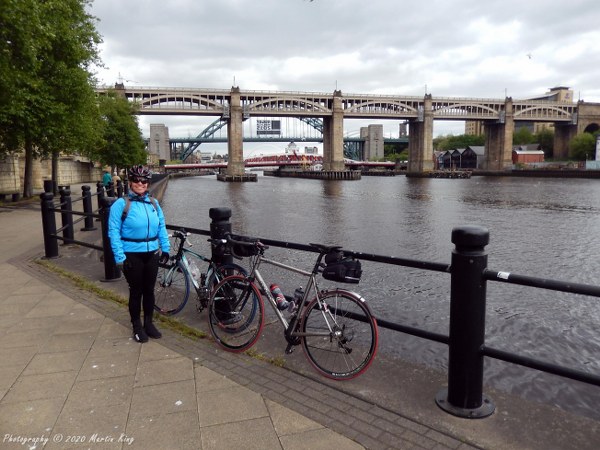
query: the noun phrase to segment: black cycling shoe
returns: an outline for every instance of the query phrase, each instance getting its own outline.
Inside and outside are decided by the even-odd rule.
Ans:
[[[148,337],[152,338],[153,339],[159,339],[162,337],[162,333],[157,329],[153,323],[150,323],[145,325],[145,331]]]
[[[147,335],[145,330],[141,323],[139,319],[134,322],[133,323],[133,337],[136,342],[143,343],[148,342],[148,335]]]
[[[145,319],[144,329],[148,337],[152,338],[153,339],[160,339],[162,336],[162,334],[156,327],[153,323],[151,317]]]

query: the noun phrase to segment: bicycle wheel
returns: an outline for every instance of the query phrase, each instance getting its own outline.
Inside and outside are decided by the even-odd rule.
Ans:
[[[177,261],[175,264],[165,267],[159,267],[155,289],[155,310],[164,315],[173,315],[181,311],[187,302],[190,291],[190,282],[186,272],[181,261]]]
[[[247,270],[241,266],[234,264],[225,264],[217,266],[213,265],[210,266],[208,276],[207,274],[206,286],[211,292],[221,280],[228,276],[235,275],[243,276],[247,275]]]
[[[306,335],[302,337],[301,341],[304,352],[315,369],[326,377],[337,380],[346,380],[354,378],[362,373],[370,366],[376,353],[378,341],[378,331],[376,321],[364,300],[355,294],[341,290],[333,290],[320,294],[322,308],[316,298],[311,301],[306,308],[301,320],[301,329]]]
[[[264,323],[264,312],[263,301],[256,286],[243,276],[232,275],[219,282],[211,293],[208,309],[208,318],[210,331],[215,340],[220,346],[229,351],[240,352],[249,348],[259,339]]]

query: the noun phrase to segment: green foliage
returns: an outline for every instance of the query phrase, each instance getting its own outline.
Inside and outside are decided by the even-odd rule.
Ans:
[[[433,143],[434,149],[442,151],[468,147],[469,146],[481,146],[485,144],[485,136],[481,135],[470,135],[464,134],[455,136],[450,134],[445,136],[439,136],[433,139]]]
[[[88,0],[3,0],[0,9],[0,154],[25,150],[26,160],[24,190],[23,195],[28,198],[32,193],[31,175],[33,158],[44,157],[61,152],[88,151],[98,140],[97,125],[99,118],[95,103],[94,80],[89,70],[91,64],[100,64],[97,49],[101,39],[95,29],[94,18],[85,11]]]
[[[542,149],[545,153],[545,158],[552,158],[554,149],[554,131],[549,129],[543,129],[535,135],[534,142],[539,143]]]
[[[145,151],[145,146],[135,113],[135,107],[125,98],[119,95],[114,90],[98,98],[99,108],[102,120],[102,133],[103,141],[95,157],[105,165],[120,167],[130,166],[136,164],[145,164],[147,160],[147,155]]]
[[[390,143],[384,145],[384,156],[383,161],[400,161],[408,159],[408,151],[407,144],[403,143]]]
[[[535,138],[532,132],[526,127],[519,127],[514,131],[513,136],[513,145],[524,145],[531,144],[535,142]]]
[[[595,152],[596,138],[593,134],[587,133],[577,134],[570,142],[569,145],[569,152],[572,159],[581,161],[593,159],[595,158]]]

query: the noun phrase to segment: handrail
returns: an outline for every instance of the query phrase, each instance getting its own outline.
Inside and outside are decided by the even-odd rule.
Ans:
[[[600,287],[566,281],[545,279],[488,269],[485,248],[489,241],[489,233],[485,228],[476,226],[463,226],[452,229],[452,241],[455,245],[450,264],[424,261],[344,250],[345,255],[376,262],[450,274],[450,333],[446,335],[397,323],[381,318],[376,318],[378,326],[444,344],[449,345],[448,387],[440,390],[435,399],[439,407],[450,414],[465,418],[480,418],[489,416],[495,409],[494,402],[483,393],[483,358],[488,357],[516,364],[600,387],[600,374],[592,374],[485,345],[485,325],[486,285],[488,281],[506,283],[568,293],[600,297]],[[47,258],[58,257],[57,241],[61,240],[91,248],[104,251],[105,275],[108,280],[120,278],[120,271],[116,268],[106,233],[106,224],[110,207],[116,198],[97,195],[102,204],[99,216],[102,222],[103,247],[59,236],[54,217],[56,212],[65,213],[64,209],[54,208],[52,192],[41,195],[45,250]],[[210,230],[206,230],[167,224],[167,228],[172,230],[185,228],[187,232],[219,239],[231,232],[231,211],[227,208],[213,208],[208,212],[212,221]],[[274,247],[315,253],[315,248],[305,244],[260,238],[265,244]],[[217,263],[227,262],[229,257],[211,245],[213,252],[212,259]],[[87,216],[91,214],[71,211],[71,214]]]

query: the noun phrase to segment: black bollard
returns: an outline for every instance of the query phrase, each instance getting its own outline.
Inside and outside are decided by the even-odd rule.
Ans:
[[[94,225],[93,210],[92,204],[91,189],[89,185],[85,185],[81,187],[82,193],[83,210],[86,215],[84,221],[85,227],[80,230],[82,231],[92,231],[98,229]]]
[[[482,393],[484,356],[481,350],[484,344],[485,335],[486,285],[483,273],[487,266],[487,254],[484,247],[489,243],[489,231],[483,227],[466,225],[452,229],[452,241],[455,245],[455,249],[452,253],[451,268],[451,293],[449,347],[448,388],[440,391],[436,396],[436,402],[440,408],[454,415],[465,418],[482,418],[491,415],[495,409],[493,402]]]
[[[115,196],[115,192],[114,185],[112,181],[110,181],[107,186],[106,189],[106,195],[110,197],[114,197]]]
[[[212,220],[210,225],[211,239],[224,239],[231,231],[231,224],[229,220],[231,216],[231,209],[224,207],[218,208],[209,208],[209,216]],[[211,244],[212,256],[212,260],[218,265],[225,264],[229,264],[233,262],[233,257],[225,253],[224,246]]]
[[[55,213],[53,200],[54,196],[52,192],[45,192],[40,194],[41,202],[41,208],[43,232],[45,252],[45,258],[51,259],[59,257],[58,249],[58,245]]]
[[[116,189],[117,195],[119,198],[123,196],[123,184],[121,180],[117,180],[116,185]]]
[[[125,178],[122,184],[123,184],[124,195],[128,195],[129,191],[129,184],[127,179]]]
[[[102,207],[103,200],[102,200],[105,196],[105,191],[104,186],[102,182],[98,182],[96,183],[97,191],[96,189],[97,195],[97,207],[98,211],[100,211]],[[102,219],[98,218],[97,220],[99,221]]]
[[[59,191],[60,195],[60,204],[62,224],[63,238],[63,243],[66,244],[71,243],[74,239],[74,228],[73,223],[72,204],[71,193],[69,187],[61,186]]]
[[[53,180],[49,179],[51,180],[44,180],[43,183],[44,192],[50,193],[54,193],[54,184]]]
[[[100,215],[102,233],[103,255],[103,259],[105,271],[105,278],[101,281],[118,281],[121,277],[121,271],[116,265],[108,234],[108,221],[110,212],[110,208],[116,199],[112,197],[103,197],[101,202]]]

